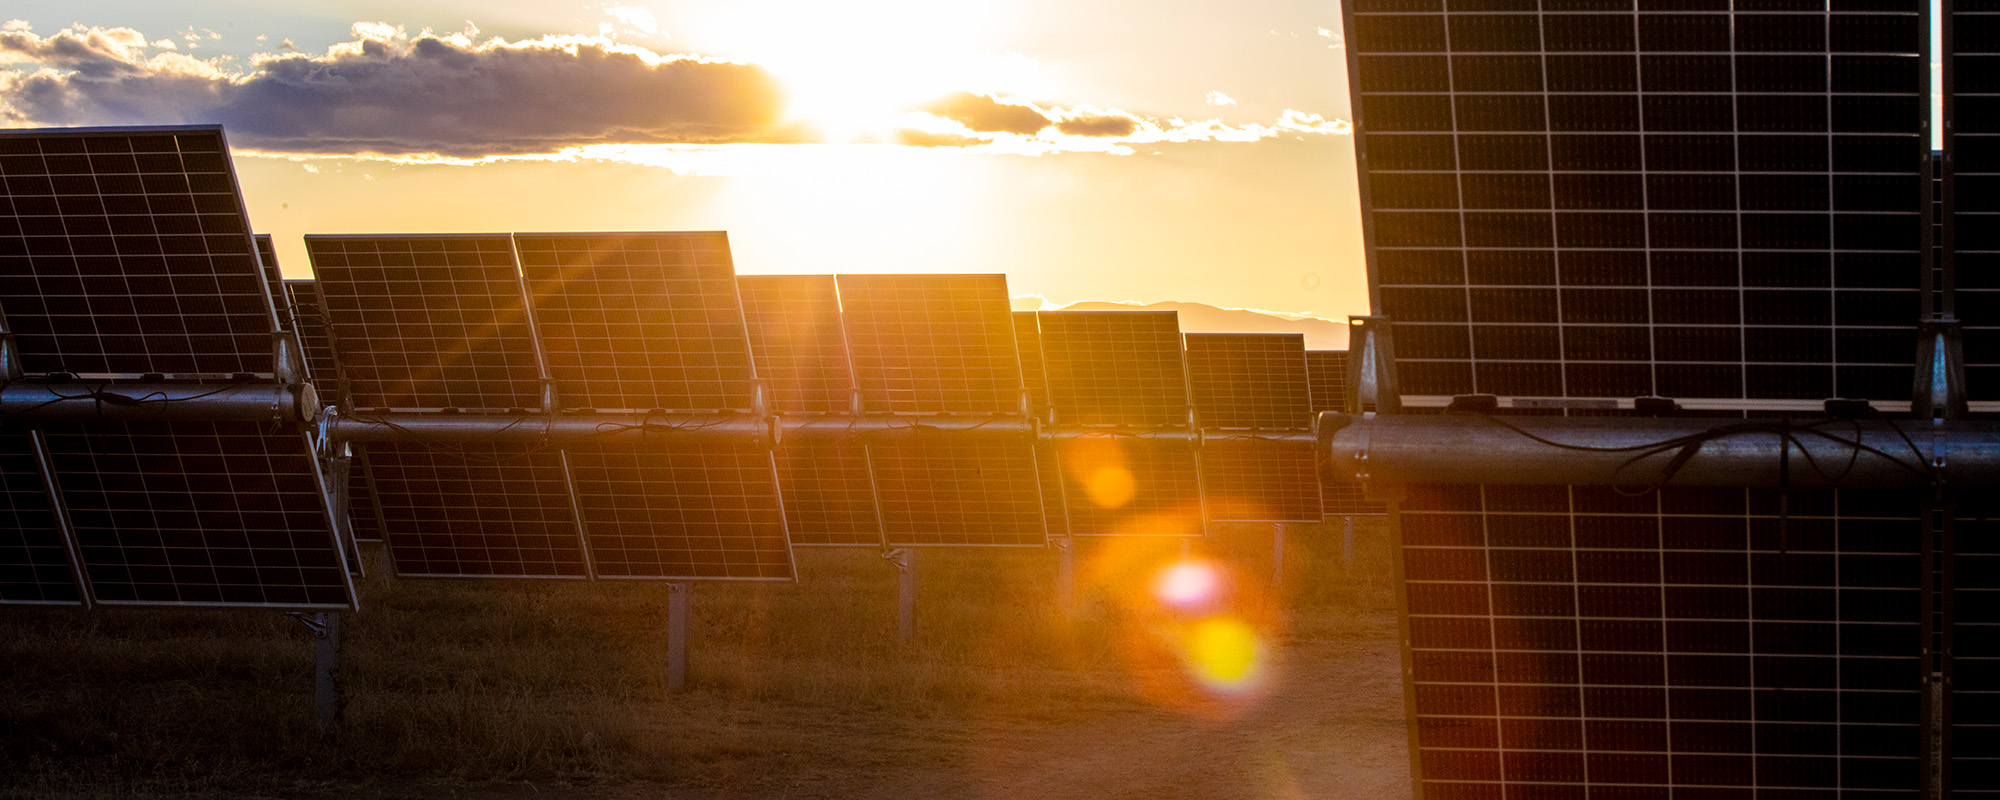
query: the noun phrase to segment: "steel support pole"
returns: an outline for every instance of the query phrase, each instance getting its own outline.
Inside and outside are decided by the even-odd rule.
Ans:
[[[1077,599],[1075,568],[1075,541],[1073,537],[1065,536],[1054,539],[1052,543],[1057,551],[1058,562],[1057,591],[1059,607],[1067,614],[1075,611]]]
[[[894,548],[883,555],[894,565],[898,572],[898,596],[897,617],[899,642],[907,644],[914,640],[917,627],[917,597],[916,554],[912,548]]]
[[[338,724],[341,714],[341,699],[337,683],[337,677],[341,614],[337,612],[322,612],[312,614],[307,626],[313,631],[315,663],[314,672],[314,701],[315,719],[322,733],[330,731]]]
[[[1272,584],[1274,588],[1282,588],[1284,581],[1286,527],[1285,523],[1272,523]]]
[[[668,598],[667,630],[668,636],[667,673],[667,687],[670,692],[681,692],[686,686],[688,646],[688,614],[693,585],[685,582],[671,582],[667,584]]]

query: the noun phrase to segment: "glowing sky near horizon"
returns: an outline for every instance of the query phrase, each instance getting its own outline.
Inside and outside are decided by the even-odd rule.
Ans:
[[[1222,4],[1167,0],[1138,13],[1111,2],[870,0],[833,4],[803,0],[564,4],[451,0],[414,4],[359,0],[300,5],[218,0],[165,4],[120,0],[75,4],[31,0],[0,14],[0,120],[9,125],[125,125],[220,121],[227,127],[254,226],[276,237],[287,274],[304,275],[303,233],[615,230],[728,230],[740,272],[1006,272],[1013,295],[1040,295],[1051,302],[1179,300],[1337,318],[1367,312],[1337,3],[1274,0]]]

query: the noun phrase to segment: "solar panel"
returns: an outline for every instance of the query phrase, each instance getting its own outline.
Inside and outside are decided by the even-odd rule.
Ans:
[[[541,408],[540,367],[511,242],[507,236],[467,235],[459,236],[308,236],[306,240],[331,336],[356,407],[407,410]]]
[[[67,372],[89,377],[159,373],[183,377],[271,372],[275,320],[220,127],[163,129],[0,130],[0,288],[0,301],[26,372]]]
[[[715,448],[661,452],[641,444],[572,448],[565,452],[595,576],[605,578],[792,580],[792,561],[770,451]]]
[[[340,373],[320,305],[316,283],[311,280],[295,280],[284,281],[285,298],[304,352],[308,374],[323,401],[338,405],[346,404]],[[350,522],[356,539],[360,541],[381,541],[380,516],[374,507],[372,481],[368,475],[365,445],[354,444],[348,492]]]
[[[370,443],[368,458],[386,546],[397,575],[408,577],[520,577],[583,578],[591,575],[575,513],[570,482],[560,451],[497,443],[450,445],[398,442]]]
[[[775,453],[789,539],[794,546],[880,546],[884,540],[870,476],[866,446],[854,442],[822,443],[807,441],[787,441]]]
[[[1200,455],[1203,483],[1206,489],[1210,521],[1273,522],[1323,522],[1320,487],[1313,443],[1246,439],[1213,439],[1204,441]]]
[[[1305,429],[1311,426],[1311,411],[1307,386],[1302,334],[1252,334],[1192,333],[1184,335],[1190,392],[1201,428]]]
[[[1176,312],[1116,311],[1050,311],[1040,315],[1051,402],[1058,423],[1080,425],[1120,425],[1185,428],[1188,423],[1188,384]]]
[[[1052,493],[1044,482],[1045,502],[1066,506],[1065,520],[1074,536],[1199,536],[1203,534],[1203,482],[1193,445],[1181,440],[1102,437],[1059,441],[1054,449],[1059,456],[1054,467],[1060,477],[1060,494]]]
[[[854,386],[834,276],[828,275],[759,275],[736,277],[757,371],[770,389],[772,407],[781,413],[840,413],[851,409]]]
[[[1313,413],[1332,412],[1345,412],[1348,351],[1310,351],[1306,354],[1308,388]],[[1383,515],[1387,510],[1383,504],[1369,500],[1359,484],[1351,481],[1328,480],[1323,475],[1320,483],[1322,512],[1328,516]]]
[[[80,605],[84,602],[76,562],[44,478],[40,456],[30,433],[19,429],[0,430],[0,512],[0,604]]]
[[[2000,263],[2000,238],[1994,227],[2000,220],[2000,205],[1994,202],[1992,189],[2000,183],[2000,121],[1992,111],[2000,99],[2000,46],[1993,37],[2000,32],[2000,14],[1985,4],[1958,2],[1949,6],[1953,36],[1950,51],[1951,82],[1947,87],[1947,157],[1953,194],[1951,208],[1956,284],[1956,313],[1963,326],[1966,381],[1969,397],[1985,400],[2000,398],[2000,279],[1995,279],[1995,265]]]
[[[353,592],[310,445],[301,433],[272,433],[263,424],[246,422],[96,422],[41,425],[56,483],[94,603],[110,605],[171,605],[341,609],[353,607]]]
[[[1956,554],[1951,563],[1954,577],[1950,696],[1951,789],[1954,795],[1977,796],[2000,793],[2000,539],[1995,538],[1997,510],[1989,499],[1969,498],[1959,507],[1955,533]]]
[[[278,327],[283,330],[292,330],[293,320],[281,268],[278,263],[274,243],[271,236],[267,234],[254,234],[253,239],[263,276],[277,315]]]
[[[1906,401],[1910,387],[1919,258],[1924,71],[1919,63],[1919,4],[1703,6],[1599,5],[1593,13],[1499,13],[1442,7],[1440,0],[1375,0],[1355,5],[1348,34],[1377,312],[1394,318],[1400,386],[1408,405],[1441,405],[1448,396],[1477,393],[1550,401],[1659,395],[1739,408],[1750,402],[1848,397]]]
[[[1037,312],[1017,312],[1012,313],[1016,343],[1021,365],[1024,387],[1028,395],[1032,415],[1046,419],[1046,412],[1050,405],[1049,386],[1044,360],[1043,342]]]
[[[1718,795],[1729,790],[1916,794],[1920,764],[1917,497],[1908,492],[1794,492],[1782,536],[1775,491],[1670,489],[1634,498],[1603,487],[1412,486],[1401,522],[1418,760],[1425,797],[1630,787]]]
[[[1045,546],[1047,537],[1034,449],[1025,445],[904,441],[867,445],[882,516],[886,543],[891,546]]]
[[[628,234],[516,234],[514,238],[530,294],[537,332],[562,406],[614,410],[751,410],[754,378],[726,233],[674,233]]]
[[[856,378],[868,413],[1019,413],[1023,387],[1004,275],[839,275],[837,279],[845,329]]]

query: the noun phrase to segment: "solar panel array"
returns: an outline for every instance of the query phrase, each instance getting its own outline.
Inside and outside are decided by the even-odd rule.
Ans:
[[[1963,1],[1943,6],[1951,11],[1946,30],[1951,38],[1945,101],[1950,122],[1944,160],[1952,169],[1943,176],[1952,198],[1949,245],[1955,245],[1956,312],[1963,325],[1966,385],[1969,396],[1983,401],[2000,396],[2000,280],[1995,280],[1995,266],[2000,263],[2000,241],[1995,232],[2000,212],[1992,190],[2000,178],[2000,66],[2000,7]],[[2000,647],[2000,549],[1993,545],[1995,511],[1984,497],[1964,497],[1958,512],[1953,575],[1955,582],[1949,743],[1951,747],[1950,784],[1953,792],[1967,796],[2000,796]]]
[[[1454,395],[1498,394],[1503,407],[1598,415],[1632,397],[1660,395],[1718,416],[1814,409],[1831,396],[1902,402],[1910,397],[1925,241],[1923,5],[1916,3],[1465,3],[1442,0],[1360,0],[1348,11],[1346,33],[1375,312],[1393,318],[1397,377],[1406,407],[1439,407]],[[1717,489],[1623,495],[1609,488],[1411,485],[1399,512],[1415,772],[1421,797],[1917,795],[1922,779],[1918,509],[1913,492],[1793,492],[1783,521],[1776,492]]]
[[[73,375],[108,382],[135,379],[270,381],[278,322],[263,258],[251,234],[220,128],[209,125],[170,129],[0,130],[0,308],[29,380]],[[297,427],[244,422],[148,422],[51,422],[12,426],[0,439],[1,499],[11,524],[0,542],[0,602],[337,609],[353,607],[353,590],[311,444]]]

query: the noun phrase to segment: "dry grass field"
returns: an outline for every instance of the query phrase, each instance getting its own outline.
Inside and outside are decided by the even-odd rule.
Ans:
[[[1348,797],[1388,800],[1409,795],[1386,531],[1364,518],[1354,565],[1342,564],[1339,526],[1290,526],[1285,582],[1271,587],[1269,526],[1229,526],[1194,549],[1224,580],[1206,594],[1180,595],[1160,578],[1181,553],[1175,543],[1088,542],[1078,558],[1083,587],[1077,609],[1057,608],[1054,558],[1045,551],[925,551],[920,558],[920,636],[909,646],[895,640],[895,570],[871,550],[800,550],[798,584],[701,584],[694,595],[688,692],[665,691],[665,587],[655,584],[395,580],[373,558],[360,612],[346,619],[340,677],[346,702],[342,725],[323,736],[311,719],[311,643],[305,627],[281,614],[238,611],[0,611],[0,798],[131,797],[799,798],[804,797]]]

